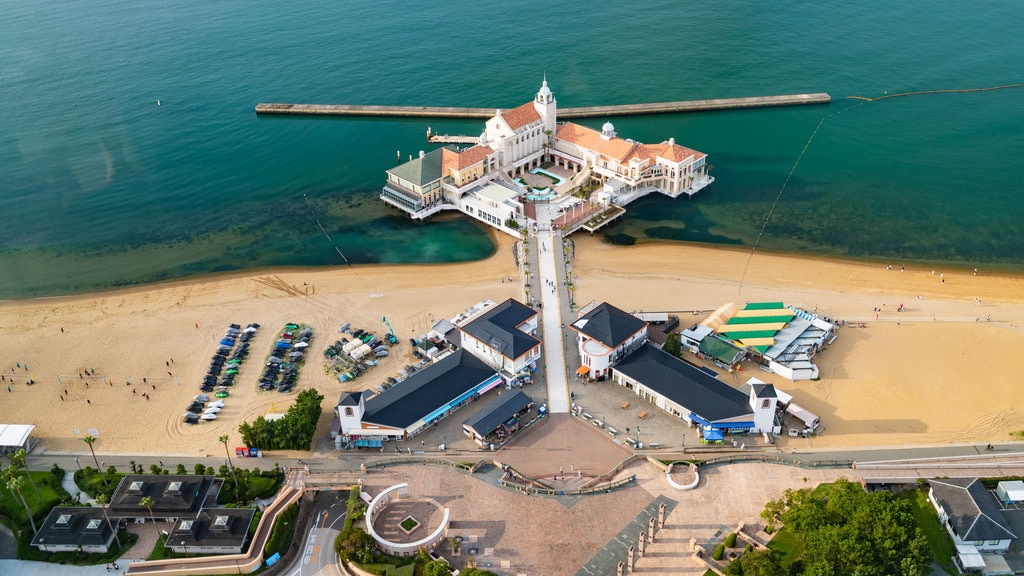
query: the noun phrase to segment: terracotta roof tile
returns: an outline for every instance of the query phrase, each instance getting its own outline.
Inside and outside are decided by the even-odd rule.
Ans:
[[[622,161],[630,155],[636,145],[620,138],[603,139],[599,131],[588,127],[568,122],[558,127],[557,138],[596,152],[605,156]]]
[[[442,148],[442,171],[446,173],[451,170],[459,171],[485,160],[493,151],[490,147],[477,145],[466,150],[459,152],[446,148]]]
[[[501,113],[502,117],[512,130],[515,131],[527,125],[542,120],[534,107],[533,101]]]

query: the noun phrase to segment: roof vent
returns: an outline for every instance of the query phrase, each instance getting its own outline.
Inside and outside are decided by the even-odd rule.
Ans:
[[[129,484],[128,491],[131,492],[141,492],[144,483],[141,481],[133,481]]]
[[[167,484],[166,492],[171,493],[180,493],[182,485],[182,481],[174,481]]]

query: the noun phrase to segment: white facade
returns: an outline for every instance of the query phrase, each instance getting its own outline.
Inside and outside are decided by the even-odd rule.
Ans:
[[[591,369],[585,376],[594,379],[609,375],[609,368],[647,341],[647,326],[636,332],[621,344],[613,349],[601,342],[581,334],[576,337],[582,365]]]

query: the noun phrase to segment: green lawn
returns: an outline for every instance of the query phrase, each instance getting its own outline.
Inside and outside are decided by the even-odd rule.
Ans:
[[[920,490],[911,490],[896,495],[897,497],[909,502],[913,510],[914,517],[929,543],[936,560],[946,572],[954,576],[958,574],[952,559],[955,552],[953,541],[947,532],[939,523],[936,511],[927,498],[927,493]]]
[[[37,524],[41,523],[52,508],[68,495],[60,486],[60,479],[48,471],[33,471],[31,474],[32,478],[39,490],[39,498],[30,483],[26,480],[22,487],[22,493],[32,512]],[[5,516],[11,519],[19,526],[29,526],[28,520],[23,504],[16,494],[5,488],[0,493],[0,516]],[[20,477],[25,478],[23,471]]]
[[[802,555],[804,547],[803,542],[790,531],[783,526],[774,536],[768,544],[768,548],[774,551],[778,554],[779,563],[783,568],[787,568],[797,560]]]

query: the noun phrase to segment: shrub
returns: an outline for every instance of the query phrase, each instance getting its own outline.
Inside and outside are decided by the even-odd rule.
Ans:
[[[711,557],[715,560],[722,560],[723,556],[724,556],[725,546],[724,544],[719,544],[715,549]]]
[[[730,533],[726,538],[724,542],[725,547],[730,548],[734,548],[736,544],[737,537],[736,533]]]
[[[751,544],[747,544],[744,549],[744,552],[747,553],[751,552],[753,550],[753,546]]]
[[[268,557],[277,552],[283,555],[286,551],[291,542],[295,527],[294,522],[298,509],[297,504],[292,504],[287,508],[276,518],[271,535],[264,548],[264,557]]]

